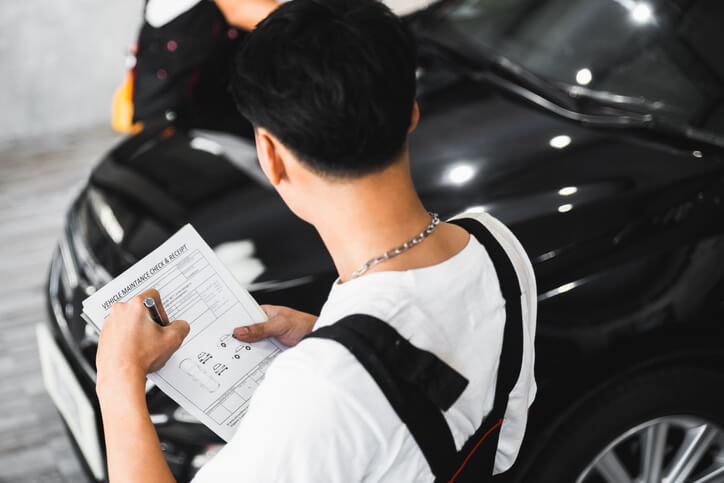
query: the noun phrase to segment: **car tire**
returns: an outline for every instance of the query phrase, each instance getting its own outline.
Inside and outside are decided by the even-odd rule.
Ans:
[[[724,368],[678,365],[670,367],[653,367],[642,369],[607,384],[591,393],[577,404],[571,415],[559,423],[546,447],[535,452],[537,456],[519,481],[549,483],[630,483],[644,481],[697,481],[703,474],[719,475],[702,481],[724,481]],[[662,477],[672,470],[674,461],[699,433],[706,430],[706,448],[701,449],[698,461],[691,469],[684,472],[679,468],[679,477],[667,480]],[[663,448],[659,453],[660,476],[652,478],[650,464],[648,472],[643,469],[645,453],[651,463],[652,439],[644,440],[665,426]]]

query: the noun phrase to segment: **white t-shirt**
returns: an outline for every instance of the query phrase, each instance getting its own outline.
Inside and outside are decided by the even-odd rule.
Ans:
[[[334,341],[313,338],[305,340],[282,354],[272,363],[233,439],[199,472],[194,482],[246,481],[251,482],[428,482],[435,480],[420,449],[371,376],[346,348]],[[340,284],[334,284],[315,327],[329,325],[350,314],[365,313],[386,321],[415,346],[432,352],[468,379],[469,383],[461,396],[444,415],[459,450],[492,407],[505,318],[504,303],[493,264],[484,248],[472,235],[463,250],[441,264],[414,270],[377,272]],[[509,230],[487,214],[475,214],[495,236],[510,256],[522,285],[524,350],[521,373],[509,399],[495,462],[495,473],[507,470],[516,458],[525,430],[528,409],[535,395],[533,340],[535,331],[536,299],[535,281],[530,263],[522,248]]]

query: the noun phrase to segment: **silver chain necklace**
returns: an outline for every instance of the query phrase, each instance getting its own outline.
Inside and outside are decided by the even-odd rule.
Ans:
[[[431,223],[428,225],[426,229],[411,239],[399,246],[395,248],[388,250],[381,255],[377,257],[370,259],[363,264],[359,269],[352,273],[350,280],[360,276],[370,269],[382,262],[395,257],[408,250],[421,242],[433,232],[440,221],[437,213],[428,212],[432,217]]]

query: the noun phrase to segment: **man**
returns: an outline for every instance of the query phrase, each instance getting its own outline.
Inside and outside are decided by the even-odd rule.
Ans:
[[[373,0],[294,0],[278,8],[252,32],[236,58],[232,85],[240,110],[254,125],[258,156],[263,171],[289,208],[317,229],[333,259],[339,275],[318,318],[288,308],[264,306],[271,320],[235,330],[235,336],[248,342],[272,335],[292,347],[273,361],[233,439],[195,478],[199,481],[404,482],[434,480],[432,471],[415,439],[368,372],[346,347],[334,341],[316,338],[300,340],[313,329],[328,327],[349,314],[369,314],[385,322],[416,347],[429,351],[468,380],[466,388],[443,415],[458,451],[492,409],[507,309],[493,263],[485,248],[462,227],[437,221],[422,204],[411,181],[407,135],[414,130],[420,116],[415,98],[415,46],[407,29],[385,6]],[[186,323],[178,320],[163,328],[150,321],[139,298],[115,305],[101,332],[97,360],[97,391],[102,410],[111,481],[172,481],[145,405],[144,385],[146,372],[161,368],[189,331]],[[529,261],[510,232],[489,216],[484,223],[511,255],[523,295],[521,368],[507,402],[495,461],[495,473],[507,470],[516,458],[535,391],[532,342],[535,328],[535,286]]]

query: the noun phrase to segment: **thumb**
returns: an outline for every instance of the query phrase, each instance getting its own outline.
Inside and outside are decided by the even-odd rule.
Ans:
[[[190,327],[188,323],[184,320],[175,320],[165,327],[164,329],[169,336],[172,340],[175,348],[177,348],[181,345],[183,341],[190,331]]]
[[[273,317],[267,321],[236,328],[233,333],[234,337],[245,342],[255,342],[270,337],[275,337],[284,333],[287,328],[279,318]]]

